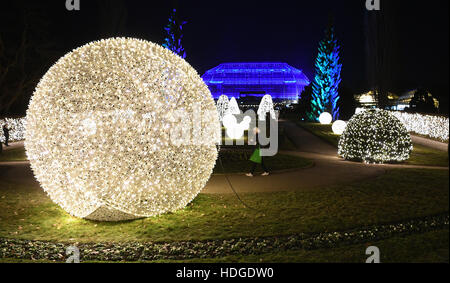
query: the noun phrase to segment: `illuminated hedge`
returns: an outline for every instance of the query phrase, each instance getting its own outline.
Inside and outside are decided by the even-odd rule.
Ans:
[[[394,111],[390,112],[399,119],[404,124],[408,131],[440,140],[445,142],[449,142],[449,117],[443,117],[430,115],[426,115],[417,113],[412,114],[412,113]]]
[[[202,190],[211,175],[217,156],[216,144],[220,137],[220,126],[214,101],[207,87],[194,69],[184,60],[172,52],[153,43],[136,39],[117,38],[93,42],[77,49],[63,57],[47,72],[38,85],[31,100],[27,114],[25,148],[35,176],[50,197],[65,210],[74,216],[97,220],[112,221],[152,216],[183,208]],[[202,143],[175,145],[168,132],[180,123],[176,118],[178,110],[190,111],[198,104],[205,115],[199,122],[202,130],[210,135],[197,135]]]
[[[9,141],[11,142],[24,140],[25,130],[24,121],[25,123],[25,118],[6,118],[0,120],[0,142],[5,142],[5,139],[4,134],[2,129],[4,124],[7,124],[7,126],[10,130],[10,134]]]
[[[361,161],[368,163],[378,163],[401,162],[408,159],[413,148],[410,135],[404,125],[395,117],[387,111],[379,110],[370,110],[359,113],[353,116],[349,122],[343,134],[340,139],[338,153],[343,158],[348,160]]]

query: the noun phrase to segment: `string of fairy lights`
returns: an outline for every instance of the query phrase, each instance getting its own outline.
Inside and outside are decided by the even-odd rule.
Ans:
[[[409,159],[413,147],[410,135],[406,128],[400,120],[387,111],[381,110],[368,110],[354,115],[349,121],[345,130],[340,139],[338,147],[338,154],[345,159],[349,160],[360,161],[367,163],[384,163],[401,162]]]
[[[394,111],[390,112],[401,121],[406,127],[408,131],[414,133],[447,142],[449,141],[449,118],[440,116],[427,115],[415,113],[410,113]]]
[[[203,189],[211,174],[218,154],[216,145],[220,139],[220,125],[214,101],[207,87],[194,69],[182,58],[161,46],[147,41],[129,38],[114,38],[90,43],[67,54],[51,67],[41,80],[32,96],[27,113],[25,143],[26,152],[35,176],[49,196],[66,211],[77,217],[106,221],[113,221],[152,216],[183,208]],[[193,111],[194,105],[200,105],[203,116],[199,122],[201,131],[196,136],[202,143],[174,144],[169,134],[179,123],[178,110]]]

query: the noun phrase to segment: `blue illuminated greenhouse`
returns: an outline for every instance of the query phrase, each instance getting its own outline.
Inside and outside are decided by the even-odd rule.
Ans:
[[[286,103],[297,102],[301,93],[305,87],[311,83],[302,71],[291,66],[285,63],[224,63],[206,72],[202,77],[204,81],[208,86],[214,98],[217,99],[222,95],[227,95],[229,98],[234,97],[242,101],[246,98],[257,98],[261,99],[264,95],[268,94],[272,96],[274,102],[282,102]]]

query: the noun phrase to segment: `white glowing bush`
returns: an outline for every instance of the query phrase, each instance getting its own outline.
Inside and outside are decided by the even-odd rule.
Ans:
[[[10,131],[9,135],[10,133],[9,141],[11,142],[24,140],[25,134],[25,118],[6,118],[0,120],[0,142],[5,142],[5,139],[3,131],[3,126],[5,123]]]
[[[238,105],[236,98],[232,97],[229,102],[227,114],[230,114],[237,115],[241,114],[241,112]]]
[[[376,163],[401,162],[408,159],[413,148],[411,138],[409,133],[403,124],[395,117],[386,111],[376,110],[368,110],[355,115],[351,119],[348,123],[346,128],[340,139],[338,153],[343,158],[348,160],[363,161],[367,163]]]
[[[272,95],[265,95],[262,99],[259,106],[257,111],[258,119],[261,121],[265,121],[267,113],[269,113],[271,118],[271,119],[276,120],[276,114],[274,108],[273,100],[271,96]]]
[[[203,188],[211,175],[217,156],[216,142],[220,140],[220,126],[214,102],[208,89],[194,69],[184,60],[170,51],[150,42],[134,39],[117,38],[94,42],[79,48],[63,57],[47,72],[38,85],[31,100],[27,114],[25,148],[35,176],[49,196],[65,210],[74,216],[97,220],[111,221],[153,216],[185,207]],[[199,121],[203,133],[197,136],[202,142],[176,145],[171,140],[169,131],[177,126],[177,110],[189,111],[199,104],[203,113],[211,113]]]
[[[409,132],[412,132],[417,134],[426,136],[444,141],[449,141],[449,118],[437,116],[420,114],[414,114],[403,112],[391,112],[394,116],[398,118],[405,126]]]
[[[220,122],[221,121],[223,121],[223,119],[229,112],[229,101],[228,96],[224,95],[221,95],[218,100],[216,104]]]

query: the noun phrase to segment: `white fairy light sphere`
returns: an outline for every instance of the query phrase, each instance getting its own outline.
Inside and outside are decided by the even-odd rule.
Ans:
[[[338,120],[333,123],[332,128],[333,133],[337,135],[342,135],[345,130],[345,129],[347,125],[346,121]]]
[[[349,160],[360,161],[367,163],[378,163],[401,162],[409,159],[413,147],[410,135],[403,123],[387,111],[381,110],[368,110],[354,115],[348,123],[346,128],[340,139],[339,144],[338,154],[345,159]]]
[[[322,113],[319,117],[319,120],[320,124],[331,124],[332,120],[332,115],[329,113],[327,112]]]
[[[207,87],[194,69],[184,60],[174,53],[151,42],[129,38],[114,38],[90,43],[75,50],[62,57],[42,78],[33,95],[27,113],[25,148],[35,176],[52,200],[73,216],[95,220],[114,221],[153,216],[185,207],[203,189],[213,170],[217,156],[216,144],[220,139],[220,125],[214,101]],[[180,109],[189,113],[199,104],[204,115],[197,123],[203,131],[199,143],[174,144],[169,131],[181,123],[176,118]]]

